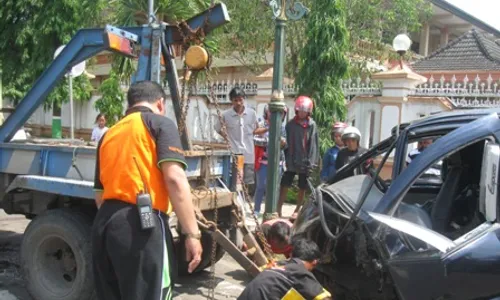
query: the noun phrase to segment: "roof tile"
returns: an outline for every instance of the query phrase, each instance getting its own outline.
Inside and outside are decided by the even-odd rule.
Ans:
[[[453,40],[427,57],[414,63],[412,67],[416,72],[435,71],[483,70],[488,71],[496,71],[500,70],[500,45],[495,41],[483,34],[479,33],[474,29]]]

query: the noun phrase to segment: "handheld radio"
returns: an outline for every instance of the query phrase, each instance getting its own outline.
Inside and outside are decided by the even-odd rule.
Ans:
[[[137,162],[136,157],[133,158],[138,170],[143,184],[144,190],[139,192],[136,197],[136,203],[138,210],[141,227],[142,230],[148,230],[154,228],[156,224],[155,220],[156,220],[153,213],[151,196],[148,192],[147,186],[142,173]]]

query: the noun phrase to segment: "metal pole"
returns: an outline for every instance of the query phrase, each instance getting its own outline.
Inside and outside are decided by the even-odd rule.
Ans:
[[[74,139],[74,117],[73,98],[73,81],[72,79],[73,77],[70,71],[69,76],[69,90],[70,114],[70,138],[73,139]]]
[[[279,180],[280,145],[282,125],[282,117],[285,106],[283,91],[284,56],[285,46],[285,32],[286,20],[281,18],[276,18],[275,41],[275,47],[273,73],[273,80],[272,89],[273,93],[269,107],[271,113],[270,120],[269,136],[268,151],[269,155],[268,159],[267,184],[265,212],[264,219],[267,220],[276,217],[276,210],[279,194]]]
[[[3,104],[3,77],[2,79],[3,75],[3,70],[1,68],[1,64],[0,67],[0,105]]]
[[[282,126],[282,117],[285,106],[283,88],[284,63],[285,47],[285,29],[287,20],[297,21],[307,14],[308,10],[302,3],[291,0],[279,0],[270,2],[276,22],[275,31],[275,47],[273,73],[272,97],[269,105],[269,109],[271,113],[270,120],[268,152],[268,160],[267,181],[266,200],[264,220],[268,220],[277,217],[276,211],[279,194],[279,179],[280,165],[279,167],[281,149],[280,145]]]
[[[148,20],[149,24],[152,24],[154,21],[154,0],[149,0],[148,3]]]
[[[0,67],[0,108],[3,108],[3,72],[1,64]],[[4,120],[4,118],[3,113],[0,113],[0,124],[2,124]]]

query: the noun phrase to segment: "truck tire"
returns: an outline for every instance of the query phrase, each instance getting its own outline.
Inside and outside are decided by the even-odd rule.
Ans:
[[[192,274],[199,272],[211,266],[211,257],[212,240],[210,235],[206,232],[202,232],[201,242],[203,249],[201,261],[197,268],[194,270]],[[177,245],[176,250],[176,255],[178,263],[178,269],[179,275],[188,275],[188,268],[189,262],[186,261],[186,251],[185,246],[184,237],[182,237]],[[215,262],[217,262],[224,256],[225,252],[219,244],[217,244],[216,248]]]
[[[29,225],[25,231],[21,247],[21,264],[28,290],[35,300],[91,300],[96,299],[92,270],[91,233],[92,219],[83,213],[66,209],[54,209],[37,216]]]

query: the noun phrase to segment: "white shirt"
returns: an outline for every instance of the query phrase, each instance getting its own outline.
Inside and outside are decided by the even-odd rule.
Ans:
[[[98,126],[94,128],[92,132],[91,141],[99,142],[102,137],[104,134],[108,129],[108,127],[99,128]]]
[[[232,149],[235,153],[239,153],[244,155],[245,164],[254,164],[255,157],[254,148],[254,131],[257,127],[257,116],[255,110],[246,106],[244,112],[240,115],[236,113],[232,107],[222,113],[222,117],[226,124],[228,137]],[[215,128],[218,133],[221,129],[220,121],[215,124]]]
[[[434,164],[424,172],[424,174],[429,175],[441,176],[442,162],[443,161],[438,161],[438,162]],[[414,149],[410,151],[406,159],[407,164],[409,164],[421,153],[419,149],[418,148],[414,148]]]

